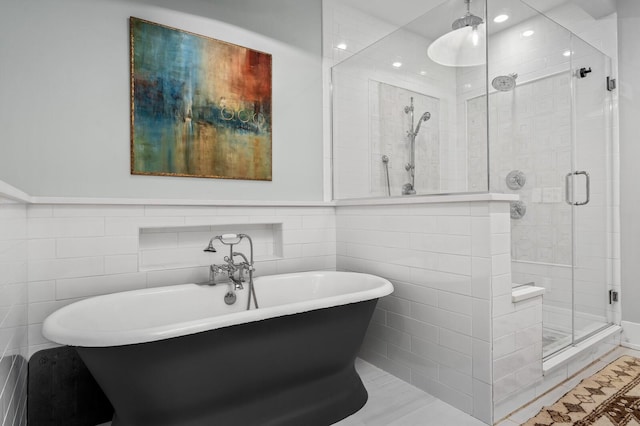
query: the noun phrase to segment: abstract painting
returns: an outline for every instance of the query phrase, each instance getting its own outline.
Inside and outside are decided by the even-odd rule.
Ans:
[[[272,180],[272,59],[270,54],[131,17],[130,22],[131,102],[131,174],[259,180]]]

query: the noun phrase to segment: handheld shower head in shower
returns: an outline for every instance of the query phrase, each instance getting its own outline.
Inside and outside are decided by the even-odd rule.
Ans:
[[[425,112],[420,118],[413,134],[417,136],[418,133],[422,122],[424,122],[428,121],[431,117],[431,116],[430,112]]]

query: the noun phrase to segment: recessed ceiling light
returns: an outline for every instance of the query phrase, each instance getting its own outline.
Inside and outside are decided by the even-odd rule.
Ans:
[[[397,68],[400,68],[402,66],[402,62],[397,61],[392,64],[392,65]]]
[[[532,30],[527,30],[522,33],[523,38],[524,37],[528,37],[532,36],[535,32]]]
[[[420,71],[420,75],[424,76],[428,74],[427,73],[426,71]]]
[[[342,50],[346,50],[347,46],[346,43],[340,43],[336,45],[336,48]]]
[[[505,14],[501,14],[501,15],[496,16],[493,21],[496,23],[500,23],[504,22],[509,19],[509,16]]]
[[[563,52],[563,56],[568,57],[572,55],[572,52],[569,50],[567,50]]]

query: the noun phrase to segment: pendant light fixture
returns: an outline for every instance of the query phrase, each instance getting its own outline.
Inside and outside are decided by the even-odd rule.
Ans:
[[[482,18],[472,14],[470,11],[470,4],[471,0],[465,0],[467,11],[465,15],[452,23],[452,30],[435,40],[428,48],[427,53],[429,58],[435,62],[444,66],[459,67],[475,66],[484,64],[486,61],[486,43],[485,24]]]

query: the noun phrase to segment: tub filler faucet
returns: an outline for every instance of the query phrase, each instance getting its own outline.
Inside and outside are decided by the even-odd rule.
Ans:
[[[222,275],[229,285],[229,290],[225,295],[225,303],[230,305],[236,302],[236,290],[244,290],[243,283],[246,283],[248,276],[249,291],[249,295],[247,303],[247,310],[249,310],[253,299],[255,308],[258,308],[257,300],[253,283],[253,273],[255,270],[253,258],[253,244],[251,238],[245,234],[224,234],[213,237],[204,251],[213,253],[218,252],[213,245],[214,240],[219,240],[222,244],[230,246],[230,250],[229,255],[224,257],[224,264],[211,264],[209,270],[209,285],[214,285],[218,284],[217,277]],[[234,251],[234,245],[238,244],[245,238],[249,241],[250,253],[249,259],[244,253]],[[236,263],[235,258],[241,258],[240,262]]]

